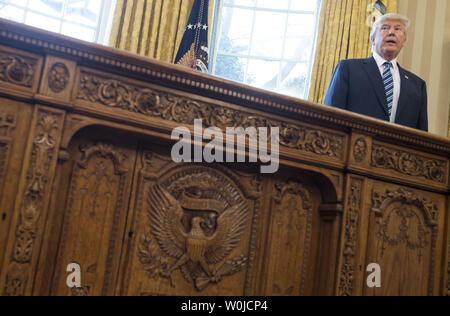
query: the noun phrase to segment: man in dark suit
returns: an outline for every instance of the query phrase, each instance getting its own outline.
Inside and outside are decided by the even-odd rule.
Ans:
[[[373,50],[373,56],[367,59],[342,60],[338,65],[331,80],[324,103],[331,106],[337,107],[383,120],[422,130],[428,132],[427,96],[426,83],[416,75],[401,68],[397,61],[397,57],[406,42],[407,32],[410,22],[408,18],[395,14],[387,14],[377,19],[373,26],[370,38]]]

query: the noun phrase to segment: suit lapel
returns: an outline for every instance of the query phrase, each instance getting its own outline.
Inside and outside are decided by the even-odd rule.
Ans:
[[[408,76],[405,71],[401,68],[399,64],[398,65],[400,76],[400,95],[397,108],[396,118],[395,122],[397,122],[400,116],[402,111],[406,108],[406,91],[410,91],[409,90],[410,81]]]
[[[388,116],[388,112],[389,114],[385,90],[380,72],[375,59],[372,57],[364,60],[364,67],[372,83],[372,85],[376,93],[380,106]]]

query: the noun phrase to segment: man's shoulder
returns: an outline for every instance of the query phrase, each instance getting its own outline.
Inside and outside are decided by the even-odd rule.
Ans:
[[[343,59],[342,61],[354,63],[365,63],[370,61],[373,60],[373,57],[370,57],[368,58],[351,59]]]
[[[422,83],[425,83],[425,81],[417,75],[405,69],[399,65],[399,67],[404,74],[405,75],[410,79],[418,81]]]
[[[364,58],[362,59],[344,59],[339,62],[340,65],[343,66],[348,67],[361,66],[362,64],[366,64],[372,61],[373,58]]]

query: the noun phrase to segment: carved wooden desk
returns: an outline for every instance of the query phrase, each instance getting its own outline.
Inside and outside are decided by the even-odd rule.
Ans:
[[[449,291],[449,170],[450,140],[335,109],[259,90],[120,51],[85,43],[0,20],[0,290],[3,295],[398,295],[447,295]],[[177,164],[170,159],[171,131],[178,126],[193,127],[194,119],[202,119],[205,127],[280,127],[280,170],[274,174],[261,174],[257,164]],[[366,266],[376,262],[381,268],[382,288],[368,288]],[[68,289],[66,267],[72,263],[81,266],[81,288]]]

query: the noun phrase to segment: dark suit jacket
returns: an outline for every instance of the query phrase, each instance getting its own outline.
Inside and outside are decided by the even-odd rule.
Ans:
[[[324,102],[325,104],[380,119],[389,121],[388,106],[384,87],[379,69],[374,58],[373,57],[366,59],[342,60],[338,65],[331,80]],[[395,123],[422,130],[428,131],[427,98],[426,83],[421,79],[415,75],[403,69],[399,66],[401,88]]]

